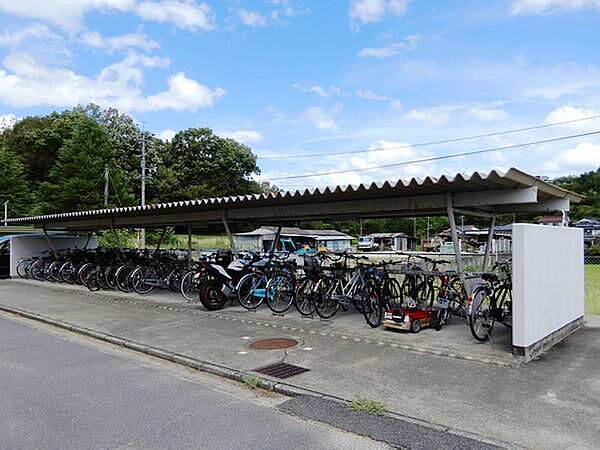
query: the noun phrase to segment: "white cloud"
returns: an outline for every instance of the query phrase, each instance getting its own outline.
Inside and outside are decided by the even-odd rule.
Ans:
[[[26,28],[13,31],[6,30],[0,33],[0,46],[14,47],[19,45],[28,40],[35,39],[35,40],[42,39],[46,40],[49,39],[62,39],[60,36],[50,30],[48,26],[41,24],[34,24]]]
[[[497,122],[505,120],[509,118],[509,114],[503,109],[489,108],[477,107],[473,107],[468,110],[469,115],[483,122]]]
[[[369,90],[358,90],[356,93],[357,96],[364,99],[368,100],[381,101],[385,101],[389,100],[389,97],[388,97],[381,95]]]
[[[84,44],[93,47],[103,49],[109,52],[113,52],[123,49],[132,48],[136,48],[148,51],[159,49],[160,45],[143,32],[139,31],[111,37],[104,37],[96,31],[86,31],[80,34],[80,41]]]
[[[211,30],[215,28],[215,16],[209,5],[203,2],[198,3],[194,0],[162,0],[160,1],[143,1],[139,2],[134,6],[133,11],[143,19],[153,21],[172,24],[179,28],[191,30],[203,29],[204,30]]]
[[[545,121],[547,123],[565,122],[568,121],[582,119],[588,117],[594,116],[600,114],[596,111],[590,109],[574,107],[575,106],[561,106],[552,111],[547,117]]]
[[[171,129],[166,129],[156,135],[158,138],[166,142],[171,141],[174,137],[176,135],[176,131],[175,131]]]
[[[314,93],[324,98],[330,97],[325,88],[317,84],[303,83],[294,83],[292,86],[296,89],[303,91],[303,92]]]
[[[511,12],[514,14],[540,14],[555,13],[563,11],[572,11],[586,9],[595,9],[600,10],[600,0],[514,0],[511,6]]]
[[[186,76],[181,72],[170,77],[168,81],[169,90],[146,96],[142,92],[144,68],[164,68],[170,63],[167,59],[130,53],[125,59],[104,68],[96,77],[88,77],[64,68],[42,65],[30,56],[25,54],[12,54],[3,60],[4,69],[0,69],[0,102],[15,107],[28,107],[41,106],[66,107],[93,102],[103,106],[113,106],[125,111],[190,110],[212,106],[217,98],[225,94],[224,90],[220,88],[211,89]]]
[[[349,15],[352,21],[359,24],[375,23],[381,21],[386,14],[391,14],[395,16],[400,16],[404,14],[409,4],[410,0],[351,0],[349,7]]]
[[[253,11],[249,11],[245,9],[241,9],[238,13],[241,20],[244,25],[251,27],[263,27],[267,26],[267,18],[261,14]]]
[[[145,20],[171,24],[179,28],[194,30],[198,29],[211,30],[215,28],[215,18],[211,8],[205,2],[199,3],[194,0],[159,0],[155,1],[137,0],[54,0],[50,1],[30,0],[0,0],[0,10],[21,17],[42,20],[62,28],[70,32],[81,31],[85,28],[83,22],[85,15],[91,11],[133,13]]]
[[[571,173],[575,171],[579,172],[587,170],[595,170],[600,168],[600,144],[584,143],[580,143],[576,147],[565,150],[561,152],[555,157],[545,163],[544,168],[549,171],[562,174]]]
[[[311,107],[306,109],[303,114],[304,118],[306,119],[318,129],[327,130],[332,130],[337,128],[337,125],[335,119],[336,114],[341,110],[341,104],[336,104],[333,108],[327,109],[319,107]]]
[[[388,58],[397,54],[402,50],[414,50],[422,39],[420,35],[415,34],[406,36],[401,42],[396,42],[383,47],[373,48],[363,48],[357,55],[361,57],[372,57],[380,59]]]
[[[16,116],[13,113],[5,115],[0,115],[0,132],[4,131],[5,130],[10,129],[16,124],[17,120]]]
[[[220,133],[223,137],[230,138],[242,143],[246,144],[261,143],[264,139],[263,135],[259,131],[253,130],[239,130],[232,132],[226,132]]]
[[[446,108],[440,107],[433,107],[419,110],[415,109],[412,110],[402,116],[403,119],[407,120],[423,122],[429,125],[434,126],[444,126],[449,122],[450,118],[449,114]]]

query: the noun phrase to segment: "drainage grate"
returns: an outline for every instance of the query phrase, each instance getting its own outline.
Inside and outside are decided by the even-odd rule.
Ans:
[[[287,378],[304,373],[309,371],[309,369],[285,363],[275,363],[277,364],[270,365],[260,369],[255,370],[256,372],[276,378],[283,379]]]
[[[285,338],[272,338],[268,339],[264,339],[255,341],[248,346],[253,349],[262,350],[268,350],[285,349],[297,346],[299,343],[299,341],[295,339]]]

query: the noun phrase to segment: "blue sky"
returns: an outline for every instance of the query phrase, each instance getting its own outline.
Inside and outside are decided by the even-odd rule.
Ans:
[[[259,159],[263,180],[316,172],[346,171],[340,174],[275,181],[280,186],[293,188],[474,171],[515,166],[535,174],[553,176],[591,170],[600,166],[600,137],[589,137],[468,157],[373,170],[359,170],[369,167],[600,130],[600,119],[530,131],[435,146],[410,146],[419,143],[576,119],[600,114],[600,0],[503,0],[491,1],[413,0],[204,0],[19,0],[0,0],[0,120],[6,127],[15,118],[44,113],[91,101],[127,112],[155,134],[167,138],[175,131],[193,126],[209,126],[219,133],[244,141],[261,157],[388,148],[384,151],[301,159]]]

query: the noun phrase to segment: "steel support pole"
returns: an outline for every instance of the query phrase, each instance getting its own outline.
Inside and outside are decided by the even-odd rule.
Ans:
[[[159,251],[165,234],[166,234],[167,228],[166,226],[162,231],[156,248],[155,252],[158,252]]]
[[[488,236],[485,248],[483,265],[483,269],[482,269],[484,273],[488,271],[489,267],[489,261],[491,252],[491,248],[493,243],[493,239],[495,228],[495,224],[496,216],[491,216],[490,223],[488,232]]]
[[[84,250],[87,249],[88,246],[91,239],[93,235],[93,232],[89,232],[88,235],[87,240],[83,248]]]
[[[188,270],[191,270],[192,266],[192,226],[188,224],[187,229],[188,236],[187,247],[187,254],[188,266]]]
[[[226,212],[224,212],[223,217],[223,223],[229,240],[232,251],[236,258],[237,258],[237,250],[235,244],[227,219]]]
[[[446,206],[448,218],[451,230],[451,235],[455,253],[457,270],[460,280],[464,284],[466,288],[464,267],[462,257],[455,218],[453,204],[453,199],[452,194],[448,193],[446,196]]]
[[[277,229],[273,243],[271,247],[271,252],[275,252],[277,249],[277,245],[280,239],[281,232],[282,228],[281,224]]]
[[[45,225],[43,227],[43,232],[45,239],[50,251],[55,258],[57,257],[56,251],[51,241],[50,240],[46,230]]]

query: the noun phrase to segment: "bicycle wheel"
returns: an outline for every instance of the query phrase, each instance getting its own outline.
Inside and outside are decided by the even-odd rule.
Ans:
[[[265,298],[266,292],[266,282],[265,277],[252,273],[246,275],[240,279],[236,289],[238,295],[238,299],[241,306],[249,310],[257,309],[261,305]]]
[[[118,288],[116,274],[120,266],[116,265],[110,265],[105,274],[106,283],[109,288],[113,290],[117,290]]]
[[[295,289],[294,280],[290,275],[281,273],[276,275],[270,279],[266,286],[267,298],[267,306],[275,313],[281,314],[286,312],[293,304],[295,297]]]
[[[295,305],[298,312],[304,316],[309,316],[313,314],[316,308],[315,291],[317,283],[314,279],[308,277],[299,280],[295,295]]]
[[[49,273],[50,277],[54,282],[58,282],[62,281],[60,277],[60,271],[64,262],[55,261],[50,265],[49,269]]]
[[[29,278],[27,267],[30,263],[31,261],[27,259],[21,259],[18,263],[16,269],[17,275],[21,278]]]
[[[196,275],[196,271],[192,270],[186,273],[182,278],[181,282],[180,291],[183,297],[189,302],[193,302],[196,297],[197,299],[197,294],[196,287],[194,281],[194,276]]]
[[[44,270],[45,264],[43,260],[36,260],[31,267],[30,272],[32,277],[36,280],[40,281],[44,281],[45,277],[45,272]]]
[[[59,277],[60,279],[68,284],[73,284],[75,280],[76,266],[72,262],[68,261],[61,266]]]
[[[153,268],[147,267],[137,267],[131,275],[131,283],[134,291],[139,294],[143,295],[147,294],[153,290],[157,283],[157,277],[155,272]]]
[[[328,319],[334,316],[338,312],[340,305],[338,298],[341,294],[339,291],[341,286],[338,280],[332,277],[323,277],[318,283],[316,289],[316,295],[315,297],[316,305],[315,309],[318,315],[323,319]]]
[[[98,272],[99,268],[97,267],[93,269],[87,274],[85,284],[87,288],[91,291],[97,291],[101,288],[99,283],[98,282]]]
[[[396,278],[387,278],[384,283],[382,289],[382,301],[386,308],[392,309],[401,307],[402,301],[402,287]]]
[[[123,265],[117,270],[116,275],[116,279],[117,287],[120,291],[125,292],[130,292],[134,289],[130,281],[130,274],[134,271],[135,267],[131,265]]]
[[[199,298],[202,304],[206,309],[210,311],[222,309],[227,301],[227,297],[223,291],[223,286],[221,283],[214,280],[211,280],[202,285],[202,288],[199,294]]]
[[[487,287],[481,286],[474,291],[473,298],[473,302],[471,306],[471,311],[469,315],[469,324],[473,337],[477,340],[481,342],[487,341],[491,334],[495,320],[493,312],[495,308],[495,301],[491,292]]]
[[[378,290],[373,282],[367,282],[360,292],[360,296],[362,297],[363,315],[368,325],[373,328],[376,328],[380,326],[383,318],[383,305],[379,295]]]
[[[96,266],[92,263],[87,263],[80,267],[78,271],[77,276],[78,283],[83,285],[87,285],[87,279],[92,272],[96,269]]]

